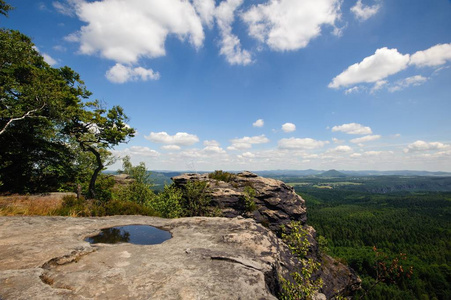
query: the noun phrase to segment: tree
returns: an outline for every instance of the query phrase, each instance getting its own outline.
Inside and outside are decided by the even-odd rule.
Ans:
[[[123,157],[123,170],[120,170],[119,173],[126,174],[130,176],[134,180],[127,184],[116,189],[116,195],[118,200],[125,201],[131,201],[140,204],[144,204],[148,205],[154,199],[155,195],[151,189],[152,185],[152,182],[150,178],[150,174],[147,170],[144,162],[142,162],[137,166],[133,166],[130,160],[130,156]]]
[[[95,185],[98,175],[105,165],[107,150],[133,136],[134,130],[126,124],[127,118],[121,107],[116,106],[106,111],[98,101],[82,102],[92,96],[77,73],[68,67],[54,68],[47,64],[35,48],[30,38],[17,31],[0,28],[0,145],[0,174],[1,190],[11,192],[35,192],[58,188],[66,182],[75,180],[77,168],[86,159],[77,154],[79,150],[90,153],[95,159],[96,163],[90,181],[88,194],[90,198],[95,196]],[[0,2],[0,8],[5,12],[10,8],[4,2]]]
[[[5,15],[3,16],[8,16],[8,12],[13,9],[13,7],[7,4],[6,4],[4,0],[0,0],[0,14]]]
[[[3,183],[2,189],[11,192],[34,192],[49,189],[57,188],[61,182],[68,181],[73,176],[71,167],[75,154],[67,147],[68,137],[63,135],[60,130],[67,120],[67,110],[75,111],[81,104],[81,99],[89,97],[90,93],[85,87],[78,74],[69,68],[65,67],[56,69],[48,65],[40,54],[36,51],[30,38],[17,31],[5,29],[0,29],[0,145],[0,179]]]
[[[121,143],[126,142],[129,138],[134,136],[135,130],[127,125],[126,122],[128,119],[120,106],[115,106],[108,110],[103,108],[99,101],[88,102],[71,113],[70,121],[67,122],[63,132],[72,137],[79,145],[82,151],[91,153],[95,157],[97,165],[90,179],[88,194],[88,198],[95,198],[95,185],[98,175],[104,168],[104,160],[102,157],[102,150],[107,150]]]

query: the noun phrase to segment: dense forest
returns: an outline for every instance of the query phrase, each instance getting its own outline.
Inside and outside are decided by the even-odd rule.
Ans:
[[[375,193],[349,190],[345,188],[325,188],[303,185],[296,188],[297,192],[306,200],[308,211],[308,221],[327,242],[327,253],[350,265],[362,277],[364,290],[369,291],[366,295],[362,292],[355,298],[370,299],[451,299],[451,192],[419,192]],[[383,253],[390,259],[395,259],[406,254],[402,263],[404,269],[412,267],[412,277],[400,280],[381,282],[372,288],[377,279],[377,259],[374,249]],[[425,182],[435,180],[431,178]]]

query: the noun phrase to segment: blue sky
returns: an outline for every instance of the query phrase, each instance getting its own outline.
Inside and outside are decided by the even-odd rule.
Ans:
[[[447,0],[342,0],[223,0],[104,0],[100,1],[68,0],[51,1],[9,0],[16,8],[7,19],[1,18],[1,26],[20,30],[31,37],[42,55],[55,67],[67,65],[78,72],[95,98],[104,101],[110,106],[121,105],[130,119],[129,124],[138,130],[137,136],[112,151],[117,156],[131,155],[133,163],[144,161],[150,170],[258,170],[279,169],[416,170],[451,171],[451,1]],[[109,167],[117,170],[120,162]]]

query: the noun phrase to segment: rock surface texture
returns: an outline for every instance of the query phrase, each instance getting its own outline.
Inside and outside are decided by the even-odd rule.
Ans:
[[[273,294],[277,288],[278,275],[286,272],[294,262],[287,247],[269,230],[249,219],[206,218],[202,217],[175,219],[166,219],[137,216],[119,216],[100,218],[34,217],[0,217],[0,299],[277,299]],[[127,243],[113,244],[90,244],[84,241],[86,237],[98,234],[102,228],[133,224],[148,224],[171,232],[172,238],[158,245],[135,245]]]
[[[220,209],[223,216],[231,218],[241,216],[254,219],[275,232],[280,233],[281,225],[287,225],[292,221],[299,221],[304,225],[307,219],[306,212],[305,201],[294,191],[293,187],[287,185],[281,181],[273,179],[261,177],[251,172],[242,172],[231,178],[227,182],[211,178],[206,174],[197,174],[191,173],[178,176],[172,178],[175,185],[182,188],[188,181],[207,181],[209,187],[212,205]],[[256,209],[251,211],[246,207],[245,198],[249,196],[249,189],[253,189],[255,196],[249,199],[255,203]]]
[[[330,298],[339,293],[343,292],[352,294],[356,289],[360,288],[361,281],[353,270],[319,251],[316,239],[316,232],[314,228],[306,224],[307,220],[306,208],[304,199],[295,192],[294,188],[278,180],[261,177],[253,173],[247,171],[228,177],[226,181],[218,180],[208,174],[200,174],[192,173],[184,174],[172,178],[176,186],[183,188],[188,182],[203,181],[207,182],[212,206],[219,208],[223,216],[231,218],[239,216],[252,219],[270,229],[280,237],[283,225],[289,233],[291,220],[300,222],[309,234],[308,239],[310,244],[307,257],[321,263],[321,268],[315,276],[321,277],[324,283],[321,292]],[[255,203],[252,212],[245,204],[245,198],[249,196],[249,187],[256,193],[249,199]]]

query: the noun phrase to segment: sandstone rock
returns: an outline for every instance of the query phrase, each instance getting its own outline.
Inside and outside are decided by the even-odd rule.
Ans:
[[[231,218],[241,216],[254,219],[258,222],[266,226],[278,234],[280,234],[282,225],[287,225],[292,221],[299,221],[305,225],[306,219],[306,213],[305,202],[300,196],[296,194],[293,188],[278,180],[260,177],[253,173],[247,171],[237,174],[228,182],[226,182],[209,178],[208,174],[197,174],[191,173],[178,176],[172,178],[175,185],[183,188],[186,183],[190,181],[206,181],[210,190],[211,204],[219,208],[222,212],[223,216]],[[246,196],[246,187],[252,188],[256,194],[251,200],[255,202],[256,206],[256,210],[252,211],[248,211],[243,200]]]
[[[278,275],[289,272],[289,267],[295,263],[285,245],[269,230],[249,219],[201,218],[166,219],[136,216],[119,216],[100,218],[32,217],[0,217],[0,299],[276,299],[274,294],[278,288]],[[84,241],[85,237],[95,235],[103,228],[131,224],[146,224],[170,231],[173,237],[161,244],[144,246],[125,243],[119,244],[90,244]]]

